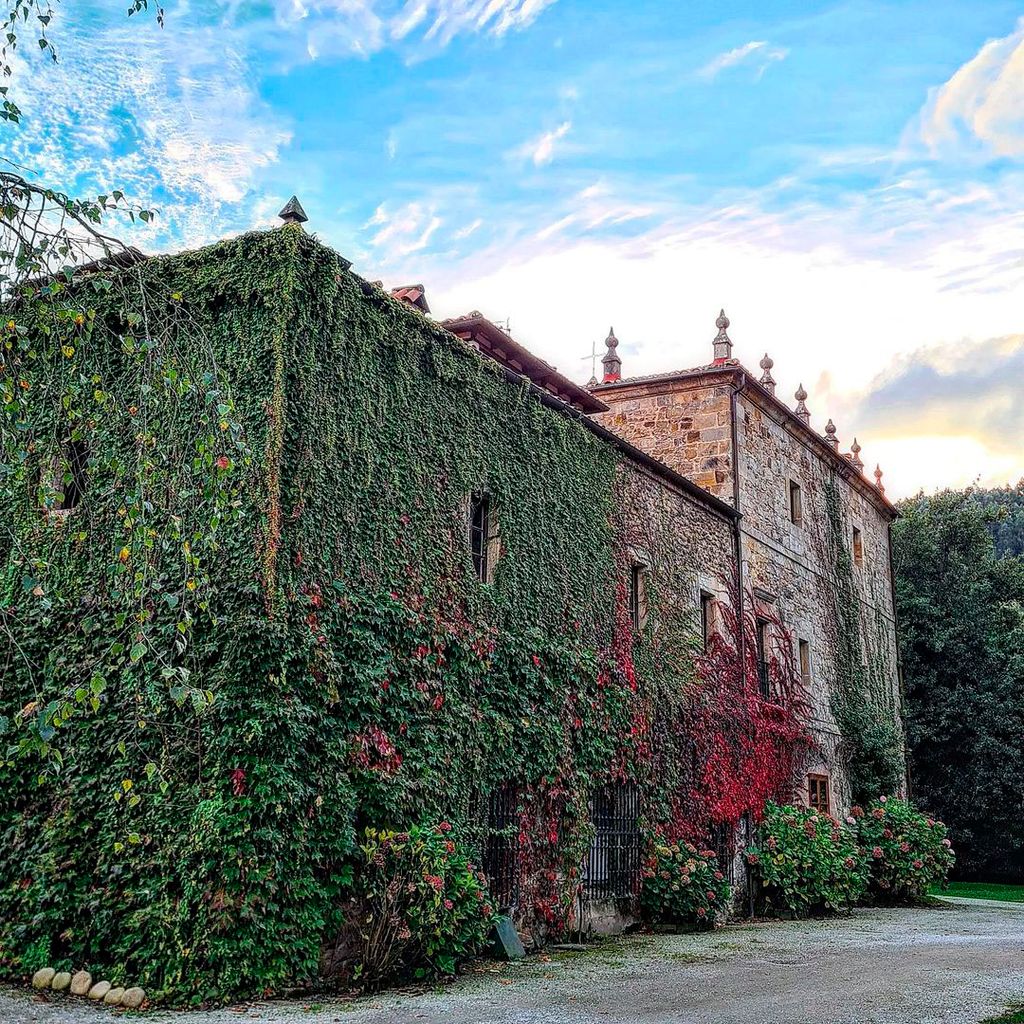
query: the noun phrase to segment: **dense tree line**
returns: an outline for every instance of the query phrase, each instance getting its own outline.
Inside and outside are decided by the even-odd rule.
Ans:
[[[1012,489],[945,491],[904,501],[893,532],[897,604],[900,623],[908,751],[912,790],[917,801],[949,824],[960,855],[958,869],[960,876],[1024,881],[1024,626],[1024,484]]]

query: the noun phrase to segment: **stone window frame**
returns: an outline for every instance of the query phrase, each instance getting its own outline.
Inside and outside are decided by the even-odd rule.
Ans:
[[[859,527],[853,525],[851,537],[851,555],[854,566],[861,567],[864,563],[864,550],[863,533]]]
[[[788,482],[789,508],[789,514],[790,522],[796,526],[802,526],[804,518],[803,513],[803,497],[801,484],[797,481],[790,478]]]
[[[708,623],[709,629],[706,638],[708,642],[721,629],[721,610],[724,604],[728,604],[728,591],[720,579],[703,573],[699,573],[696,582],[694,597],[699,634],[703,636],[703,604],[706,598],[709,603],[708,610],[710,614]]]
[[[812,655],[811,644],[809,640],[805,638],[798,638],[798,667],[800,674],[802,684],[807,688],[811,687],[813,674],[812,665]]]
[[[476,579],[483,584],[493,583],[497,565],[502,553],[502,544],[493,495],[485,486],[470,493],[466,502],[465,519],[469,552]]]
[[[807,773],[807,806],[824,814],[831,814],[831,789],[829,775],[822,773]]]
[[[647,590],[649,583],[649,561],[643,552],[633,549],[626,582],[627,594],[627,609],[630,625],[634,635],[638,635],[645,630],[649,620],[649,607]]]

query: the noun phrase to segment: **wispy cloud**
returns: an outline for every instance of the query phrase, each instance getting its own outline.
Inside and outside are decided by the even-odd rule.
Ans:
[[[306,48],[311,59],[330,54],[372,55],[390,44],[408,43],[429,48],[444,48],[458,35],[484,35],[499,38],[510,32],[528,27],[556,0],[407,0],[403,3],[392,0],[273,0],[277,22],[293,31],[300,23],[306,31]]]
[[[789,53],[787,49],[769,44],[766,40],[751,41],[716,56],[697,72],[698,77],[708,80],[712,80],[725,70],[746,63],[757,68],[756,78],[760,78],[771,64],[785,59]]]
[[[512,152],[520,158],[531,161],[534,165],[539,167],[551,162],[554,156],[556,145],[570,133],[572,126],[571,121],[566,120],[555,128],[527,141]]]
[[[413,201],[394,207],[387,203],[380,204],[364,228],[375,229],[369,243],[374,247],[376,259],[382,266],[425,249],[443,221],[434,207],[420,202]]]
[[[17,69],[14,80],[25,116],[21,127],[8,130],[8,156],[38,173],[41,179],[72,192],[106,190],[116,187],[161,209],[159,219],[145,232],[152,243],[173,236],[177,244],[206,241],[219,212],[246,197],[259,173],[274,163],[291,138],[290,125],[263,102],[252,87],[248,59],[240,49],[223,46],[215,28],[183,25],[164,32],[148,21],[117,22],[104,28],[90,25],[86,46],[84,24],[68,11],[57,24],[64,45],[60,63],[39,70],[27,63]]]
[[[970,61],[961,66],[949,80],[932,91],[920,118],[920,137],[934,155],[951,146],[966,143],[980,144],[993,154],[1006,157],[1024,156],[1024,18],[1020,18],[1013,32],[1004,37],[989,40]]]

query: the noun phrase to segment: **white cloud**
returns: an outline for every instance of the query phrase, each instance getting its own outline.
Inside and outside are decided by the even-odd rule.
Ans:
[[[960,407],[943,418],[939,405],[920,430],[907,432],[879,419],[864,401],[901,354],[944,350],[976,351],[968,339],[998,338],[1020,332],[1020,290],[1024,282],[1024,225],[1015,212],[1024,204],[1024,177],[988,191],[967,180],[948,188],[909,168],[896,187],[850,194],[820,206],[802,196],[781,212],[772,193],[723,194],[712,206],[690,210],[649,188],[642,195],[604,178],[543,209],[547,217],[520,210],[522,228],[514,238],[491,232],[491,246],[460,254],[436,253],[417,262],[415,273],[431,287],[431,304],[440,318],[472,307],[499,318],[513,316],[517,339],[582,382],[581,358],[614,322],[627,375],[700,365],[708,360],[720,306],[731,316],[735,355],[754,370],[766,349],[773,356],[780,397],[792,405],[797,384],[807,384],[813,426],[820,430],[832,415],[845,446],[858,434],[865,460],[881,462],[890,494],[897,497],[941,481],[1008,480],[1024,475],[1024,453],[1014,452]]]
[[[434,234],[443,223],[432,205],[414,201],[393,208],[387,203],[380,204],[363,228],[376,228],[369,242],[374,248],[374,257],[381,265],[387,265],[426,248]]]
[[[784,60],[788,55],[788,49],[770,45],[767,41],[751,41],[718,55],[700,69],[697,73],[698,77],[712,80],[722,71],[746,62],[753,64],[758,68],[756,78],[760,78],[772,63]]]
[[[152,21],[119,21],[106,28],[84,24],[67,12],[58,24],[62,58],[58,64],[39,69],[29,60],[15,70],[13,86],[25,114],[21,127],[7,130],[8,156],[36,172],[42,180],[72,192],[119,189],[149,204],[158,193],[159,216],[153,227],[139,230],[152,242],[173,233],[178,244],[206,241],[220,210],[247,197],[261,171],[274,164],[291,137],[290,128],[262,102],[252,87],[247,56],[213,29],[180,25],[162,32]]]
[[[383,49],[389,40],[396,44],[407,42],[416,47],[445,48],[456,36],[484,34],[498,39],[509,32],[528,28],[554,0],[407,0],[403,3],[390,0],[274,0],[274,13],[278,24],[292,31],[301,23],[306,31],[306,51],[312,59],[329,54],[366,56]]]
[[[1008,36],[987,41],[971,60],[959,68],[947,82],[932,91],[920,117],[920,137],[934,155],[949,146],[968,142],[979,143],[994,155],[1014,157],[1024,155],[1024,17]]]
[[[539,167],[551,162],[553,158],[556,144],[568,135],[572,127],[571,121],[566,120],[556,128],[542,134],[516,148],[513,152],[514,156],[532,161],[534,165]]]

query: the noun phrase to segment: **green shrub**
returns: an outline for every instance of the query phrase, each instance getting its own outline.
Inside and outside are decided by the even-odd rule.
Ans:
[[[361,905],[360,924],[361,952],[354,979],[371,988],[398,977],[425,977],[454,974],[457,964],[481,951],[488,936],[494,911],[486,890],[484,876],[475,872],[465,851],[453,836],[451,824],[443,822],[434,827],[417,826],[404,833],[367,828],[355,885]]]
[[[645,917],[652,923],[677,924],[693,924],[712,928],[717,911],[729,907],[730,889],[719,867],[714,850],[699,850],[690,843],[675,843],[669,844],[658,842],[654,846],[644,869],[641,893],[641,907]]]
[[[800,916],[826,911],[841,911],[853,905],[862,897],[867,885],[867,864],[858,849],[856,831],[813,809],[769,803],[759,830],[759,842],[747,850],[746,856],[761,887],[761,894],[767,908]]]
[[[899,901],[916,899],[927,894],[929,888],[946,884],[948,874],[955,860],[955,855],[944,824],[923,814],[905,801],[883,796],[869,804],[866,810],[859,807],[852,808],[850,820],[856,822],[860,845],[870,869],[870,885],[872,892],[882,899]]]

